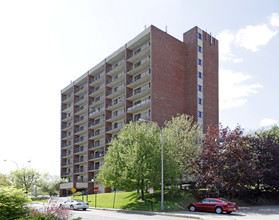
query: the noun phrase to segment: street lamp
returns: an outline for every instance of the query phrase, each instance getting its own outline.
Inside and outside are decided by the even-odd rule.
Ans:
[[[162,142],[161,149],[161,210],[163,213],[164,209],[164,177],[163,170],[164,172],[163,165],[163,138],[162,131],[158,124],[152,121],[147,120],[140,118],[139,121],[143,122],[147,122],[155,124],[158,128],[160,132],[161,136],[161,144]]]
[[[18,170],[19,170],[19,166],[18,165],[15,161],[11,160],[7,160],[5,159],[2,161],[8,162],[8,161],[12,162],[16,165]]]

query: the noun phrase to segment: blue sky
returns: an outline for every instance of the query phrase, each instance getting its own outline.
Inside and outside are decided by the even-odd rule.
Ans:
[[[0,110],[1,123],[0,132],[1,136],[0,173],[6,173],[16,168],[15,164],[10,161],[3,163],[3,159],[15,161],[20,167],[29,166],[40,171],[59,175],[60,151],[60,91],[71,82],[90,69],[141,32],[152,24],[163,30],[167,27],[168,33],[181,40],[184,32],[196,25],[215,36],[219,41],[220,111],[220,122],[232,128],[239,124],[247,131],[259,129],[279,123],[278,108],[279,110],[278,85],[279,15],[279,3],[275,0],[258,1],[252,0],[198,0],[102,0],[83,0],[79,1],[67,0],[30,1],[12,0],[10,1],[0,1],[0,71],[1,85],[0,89],[2,104]]]

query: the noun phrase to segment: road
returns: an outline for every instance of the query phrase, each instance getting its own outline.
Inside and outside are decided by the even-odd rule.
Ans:
[[[183,219],[183,217],[189,219],[217,220],[279,220],[279,205],[270,205],[268,206],[261,206],[241,207],[237,212],[230,214],[220,214],[204,212],[191,212],[187,211],[179,212],[167,213],[175,216],[162,215],[161,213],[141,212],[128,212],[120,210],[112,211],[95,209],[91,208],[85,211],[73,210],[73,218],[81,217],[84,220],[146,220],[166,220]],[[41,206],[44,204],[35,204],[33,206]]]

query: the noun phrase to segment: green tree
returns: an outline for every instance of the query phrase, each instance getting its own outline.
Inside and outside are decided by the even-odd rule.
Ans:
[[[11,185],[9,181],[8,182],[8,178],[7,175],[3,174],[0,174],[0,187],[3,186],[7,186]]]
[[[20,189],[20,188],[25,190],[26,194],[33,186],[40,185],[41,176],[39,172],[37,172],[33,169],[21,168],[23,169],[21,169],[11,172],[11,179],[12,183],[15,187]]]
[[[97,177],[106,186],[123,190],[132,190],[139,189],[141,190],[142,200],[144,200],[144,189],[151,186],[159,189],[161,180],[161,138],[160,133],[156,125],[142,122],[132,123],[125,125],[118,135],[118,139],[113,139],[105,157],[105,163],[100,169],[100,171]],[[165,185],[173,185],[177,178],[177,174],[174,162],[170,156],[169,152],[171,148],[167,141],[164,145],[164,163],[165,167],[164,171]]]
[[[64,179],[61,179],[60,177],[46,173],[42,176],[40,186],[41,191],[48,193],[51,196],[58,193],[59,191],[59,187],[61,183],[63,183],[68,182]]]
[[[170,121],[165,122],[165,127],[163,130],[164,135],[164,139],[172,145],[172,151],[170,152],[173,159],[176,163],[180,178],[180,187],[183,181],[188,182],[191,180],[191,175],[194,170],[193,165],[194,161],[198,158],[201,152],[203,135],[201,130],[198,125],[194,122],[193,117],[185,114],[179,115],[178,113],[177,117],[173,117]]]
[[[13,187],[9,186],[7,187],[0,187],[0,219],[11,220],[13,220],[21,217],[25,215],[25,210],[26,212],[27,208],[25,204],[30,201],[27,196],[22,189],[17,189]]]

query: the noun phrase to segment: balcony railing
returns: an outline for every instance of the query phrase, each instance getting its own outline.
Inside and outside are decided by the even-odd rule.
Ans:
[[[82,121],[82,120],[86,119],[86,115],[82,115],[84,116],[79,117],[74,120],[75,123]]]
[[[62,144],[62,148],[65,148],[69,146],[72,146],[72,143],[67,143],[69,144]]]
[[[98,153],[97,153],[89,155],[89,160],[92,159],[101,158],[99,157],[104,157],[104,152],[100,152]]]
[[[62,174],[62,176],[72,175],[74,173],[70,171],[71,172],[64,172],[60,173]]]
[[[96,166],[93,165],[91,166],[89,166],[89,170],[98,170],[100,167],[100,165],[94,165]]]
[[[74,163],[88,162],[87,161],[87,157],[82,157],[80,158],[76,158],[74,159]]]
[[[100,85],[96,87],[95,88],[90,90],[89,92],[89,96],[90,95],[95,92],[103,88],[104,88],[104,84]]]
[[[85,167],[81,168],[78,168],[74,169],[74,173],[76,173],[87,172],[87,168]]]
[[[86,147],[82,147],[74,149],[74,153],[79,153],[80,152],[87,151],[88,148]]]
[[[81,137],[74,139],[74,143],[76,143],[86,140],[86,136],[81,136]]]
[[[71,152],[63,153],[61,155],[62,157],[71,156],[73,154],[72,151]]]
[[[103,118],[99,120],[97,120],[89,124],[89,127],[92,127],[105,121],[104,120]]]
[[[142,102],[135,105],[133,105],[129,107],[128,107],[127,111],[129,111],[139,107],[145,104],[150,103],[150,99],[149,99],[142,101]]]
[[[92,144],[89,145],[89,149],[97,148],[98,147],[106,145],[105,144],[104,140],[103,142]]]
[[[72,165],[74,163],[70,162],[62,162],[61,165],[63,166]]]
[[[103,77],[104,76],[104,72],[102,72],[102,73],[97,75],[97,76],[94,77],[89,80],[89,84]]]

